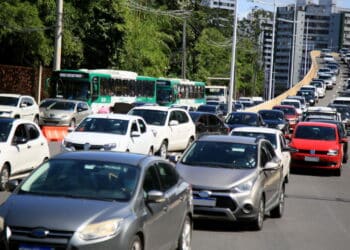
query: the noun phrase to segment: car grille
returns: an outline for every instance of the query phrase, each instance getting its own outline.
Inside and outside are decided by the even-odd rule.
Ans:
[[[312,153],[315,154],[327,155],[328,151],[321,151],[315,150],[315,153]],[[310,151],[312,150],[308,150],[300,149],[298,151],[299,153],[310,154],[311,154]]]
[[[73,235],[74,232],[69,231],[49,230],[48,229],[49,233],[43,238],[33,237],[32,233],[35,228],[15,227],[10,227],[12,234],[10,241],[10,250],[19,249],[20,244],[33,245],[33,246],[50,247],[56,250],[62,250],[66,249],[69,241]]]
[[[76,151],[85,150],[84,148],[85,144],[72,144],[72,147],[74,147]],[[89,150],[99,150],[104,149],[104,146],[102,145],[89,145]]]
[[[313,162],[309,162],[301,160],[293,160],[291,164],[296,166],[299,165],[305,167],[316,167],[314,166],[321,167],[328,167],[333,166],[337,164],[336,162],[325,161]]]
[[[227,194],[230,193],[229,190],[221,190],[225,192],[222,193],[227,193],[224,195],[218,195],[217,193],[221,192],[220,190],[216,190],[211,192],[213,192],[213,194],[209,197],[211,198],[215,198],[216,200],[216,207],[219,208],[229,208],[232,212],[236,210],[237,206],[236,202],[229,196]],[[198,193],[199,192],[203,190],[194,189],[193,192],[193,197],[195,197],[200,198],[200,197]]]

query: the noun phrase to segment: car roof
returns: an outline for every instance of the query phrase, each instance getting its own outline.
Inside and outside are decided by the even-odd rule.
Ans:
[[[168,111],[169,109],[174,110],[179,110],[184,111],[184,109],[178,108],[175,107],[171,108],[164,106],[137,106],[139,107],[135,107],[131,110],[141,110],[139,109],[146,110],[153,110],[164,111]]]
[[[295,109],[295,107],[291,105],[276,105],[272,107],[275,108],[286,108]]]
[[[231,114],[247,114],[254,115],[258,115],[258,113],[254,112],[240,111],[235,111],[230,113]]]
[[[238,143],[255,145],[257,144],[257,142],[256,138],[247,137],[241,136],[221,135],[205,135],[196,140],[198,141],[202,141],[221,142]]]
[[[258,113],[264,112],[275,113],[279,113],[284,114],[283,111],[275,109],[276,110],[272,109],[261,109],[263,110],[259,110]]]
[[[247,127],[238,127],[233,129],[232,131],[247,132],[255,132],[273,134],[281,134],[282,132],[280,130],[271,128],[253,127],[251,126],[252,127],[245,126]]]
[[[321,122],[325,123],[340,124],[344,124],[340,121],[331,119],[327,120],[329,119],[320,119],[318,120],[313,121],[316,122]]]
[[[30,96],[17,94],[7,93],[0,93],[0,96],[7,97],[13,97],[18,98],[22,96],[28,97],[32,97]]]
[[[308,107],[306,111],[307,112],[333,112],[337,111],[335,109],[331,107],[322,106],[318,106],[316,107]]]
[[[350,97],[337,97],[333,100],[339,100],[350,101]]]
[[[300,103],[301,104],[299,100],[293,99],[284,99],[280,102],[282,103],[283,102],[291,102]]]
[[[158,160],[161,158],[154,156],[148,156],[143,154],[129,153],[124,152],[102,151],[77,151],[73,152],[67,152],[56,155],[50,159],[63,159],[82,160],[82,159],[90,161],[100,161],[104,162],[109,161],[107,162],[123,163],[135,166],[140,166],[142,162],[149,162],[153,160]]]
[[[143,119],[140,116],[124,114],[119,114],[110,113],[106,114],[93,114],[86,117],[89,118],[96,118],[113,119],[127,120],[136,119]]]

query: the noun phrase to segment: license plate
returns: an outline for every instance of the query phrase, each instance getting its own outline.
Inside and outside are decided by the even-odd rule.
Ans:
[[[319,157],[311,157],[305,156],[305,161],[312,162],[319,162]]]
[[[201,206],[214,207],[216,206],[216,199],[214,198],[194,198],[193,201],[193,205]]]
[[[52,247],[42,246],[30,245],[24,244],[20,244],[19,246],[19,250],[54,250],[54,248]]]

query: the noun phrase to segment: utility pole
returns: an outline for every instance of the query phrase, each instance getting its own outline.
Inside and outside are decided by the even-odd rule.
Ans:
[[[231,60],[230,79],[229,87],[228,106],[228,114],[232,112],[232,100],[234,92],[235,87],[234,83],[235,81],[235,64],[236,50],[237,30],[237,22],[238,16],[237,12],[238,8],[238,1],[240,0],[236,0],[234,13],[233,20],[233,26],[232,43]]]
[[[61,54],[62,42],[62,38],[63,14],[63,0],[57,0],[56,11],[56,21],[55,40],[54,55],[53,70],[60,70],[61,66]]]
[[[304,76],[306,75],[307,69],[307,65],[308,49],[308,41],[309,25],[309,18],[307,18],[306,23],[307,21],[306,26],[306,33],[305,46],[304,61]]]
[[[177,0],[184,15],[183,23],[182,40],[182,66],[181,71],[182,79],[186,79],[187,60],[186,47],[187,47],[186,43],[187,37],[186,39],[187,21],[187,14],[185,10],[188,5],[188,0]]]
[[[289,88],[292,88],[294,84],[294,67],[295,53],[295,49],[296,43],[295,45],[296,39],[296,34],[297,16],[297,0],[295,0],[294,5],[294,18],[293,26],[292,43],[292,52],[291,61],[290,72],[291,70],[290,77],[290,84]]]

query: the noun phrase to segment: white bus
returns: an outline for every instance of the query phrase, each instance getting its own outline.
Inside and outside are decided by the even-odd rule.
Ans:
[[[225,86],[210,85],[205,87],[206,96],[206,100],[209,101],[217,101],[225,103],[229,102],[228,101],[228,88],[229,87]]]

